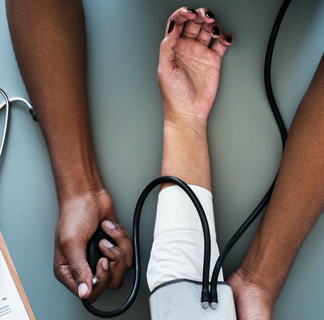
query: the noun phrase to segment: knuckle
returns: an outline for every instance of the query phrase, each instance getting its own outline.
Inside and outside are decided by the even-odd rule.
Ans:
[[[126,261],[126,254],[124,250],[118,250],[120,251],[116,252],[116,259]]]
[[[67,247],[75,241],[75,236],[72,234],[61,234],[59,238],[59,241],[62,247]]]
[[[129,234],[128,233],[125,229],[121,229],[120,232],[120,236],[127,239],[129,238]]]
[[[121,240],[124,239],[128,239],[129,236],[127,232],[124,228],[116,228],[115,231],[116,229],[115,233],[114,238]]]
[[[70,271],[73,278],[73,279],[77,279],[81,276],[82,270],[79,266],[80,265],[78,265],[74,263],[70,264]]]

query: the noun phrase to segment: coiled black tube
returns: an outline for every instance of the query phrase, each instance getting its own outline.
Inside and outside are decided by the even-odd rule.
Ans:
[[[203,282],[201,301],[204,302],[209,302],[210,293],[209,292],[209,273],[211,249],[210,233],[207,219],[204,211],[197,197],[190,187],[180,179],[170,176],[162,176],[151,182],[144,190],[138,200],[135,210],[133,222],[134,259],[135,260],[134,273],[134,280],[132,292],[126,302],[122,306],[115,310],[111,311],[102,311],[97,309],[90,304],[88,300],[82,300],[85,307],[90,313],[102,318],[110,318],[115,317],[123,313],[131,306],[135,299],[139,289],[140,284],[141,272],[140,255],[139,234],[140,220],[142,208],[147,197],[152,190],[158,185],[162,183],[174,183],[183,189],[187,194],[193,203],[199,215],[202,225],[204,236],[204,254],[203,275],[202,284]]]
[[[228,253],[247,229],[260,214],[268,202],[272,193],[276,179],[273,182],[266,194],[261,201],[250,215],[225,246],[218,259],[215,265],[212,276],[211,289],[210,298],[208,288],[210,256],[210,236],[208,224],[204,211],[199,201],[190,188],[184,182],[177,178],[169,176],[165,176],[156,179],[149,184],[142,193],[138,201],[135,211],[133,225],[134,252],[135,256],[134,280],[133,289],[128,299],[123,306],[113,311],[106,312],[98,310],[91,305],[86,299],[82,301],[87,310],[98,317],[107,318],[118,316],[127,310],[134,301],[139,290],[141,269],[140,262],[139,231],[140,216],[143,205],[149,193],[158,185],[162,183],[169,182],[175,183],[185,191],[193,202],[199,214],[202,224],[204,235],[205,252],[204,253],[203,280],[203,284],[201,302],[218,303],[217,290],[217,281],[221,267]],[[278,126],[281,136],[283,149],[287,138],[287,131],[281,116],[274,97],[271,82],[271,65],[273,52],[276,39],[282,20],[292,0],[284,0],[276,19],[271,33],[267,49],[265,62],[264,75],[265,87],[270,106]]]
[[[274,24],[270,37],[267,49],[265,62],[264,75],[265,87],[270,106],[278,126],[281,135],[283,148],[284,148],[287,137],[287,132],[275,100],[272,89],[271,80],[271,67],[272,57],[276,39],[281,23],[291,1],[292,0],[285,0],[280,9]],[[217,291],[217,281],[221,267],[225,259],[229,252],[246,230],[262,211],[270,199],[276,179],[275,179],[268,191],[264,197],[251,214],[225,246],[220,255],[213,270],[211,289],[211,302],[218,302]]]

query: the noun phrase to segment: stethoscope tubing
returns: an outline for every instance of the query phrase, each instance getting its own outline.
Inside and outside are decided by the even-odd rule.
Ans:
[[[4,91],[0,88],[0,92],[2,95],[5,101],[5,102],[1,104],[0,109],[0,110],[4,107],[6,108],[5,119],[3,133],[0,148],[0,159],[1,159],[4,147],[6,140],[7,131],[8,127],[9,117],[9,107],[10,101],[8,98],[8,97]]]
[[[283,150],[287,139],[287,131],[279,110],[273,93],[271,82],[271,66],[274,47],[281,23],[288,8],[292,0],[284,0],[284,1],[279,11],[272,29],[267,47],[264,70],[264,79],[265,87],[269,103],[279,129],[281,135]],[[226,257],[232,248],[247,229],[260,214],[269,201],[275,184],[276,176],[273,182],[266,194],[254,210],[228,242],[220,254],[213,270],[211,288],[211,303],[218,303],[217,290],[217,280],[222,265]]]
[[[24,103],[27,108],[28,108],[29,112],[32,116],[35,121],[38,121],[36,115],[32,106],[26,99],[19,97],[14,97],[9,99],[6,93],[0,88],[0,92],[4,98],[5,101],[1,104],[0,105],[0,111],[4,108],[6,109],[4,126],[2,138],[0,148],[0,159],[1,159],[3,152],[4,147],[6,140],[8,130],[9,122],[9,114],[10,104],[14,102],[20,102]]]
[[[10,104],[14,102],[22,102],[27,106],[29,110],[33,110],[33,108],[29,102],[25,99],[20,97],[14,97],[9,99],[8,100],[9,104]],[[4,103],[0,104],[0,110],[1,112],[2,108],[6,106],[6,100]],[[5,94],[6,98],[7,96],[4,92],[4,91],[0,89],[1,92]]]

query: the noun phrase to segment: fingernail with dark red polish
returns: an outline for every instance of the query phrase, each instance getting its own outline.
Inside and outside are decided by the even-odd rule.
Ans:
[[[216,25],[212,28],[212,32],[214,36],[215,35],[220,36],[220,30],[218,26]]]
[[[187,9],[188,12],[194,14],[192,13],[197,14],[198,14],[195,10],[188,8],[190,9]]]
[[[229,43],[231,44],[232,42],[232,37],[228,35],[229,36],[226,36],[225,40]]]
[[[173,18],[170,22],[169,29],[168,30],[168,34],[169,34],[173,31],[175,22]]]
[[[205,15],[207,18],[211,18],[215,19],[215,17],[213,13],[209,11],[207,11],[206,13],[205,11]]]

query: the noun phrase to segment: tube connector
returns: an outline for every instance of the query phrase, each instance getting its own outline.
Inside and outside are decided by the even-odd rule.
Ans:
[[[216,288],[212,288],[211,293],[210,300],[211,304],[216,304],[217,307],[218,300],[217,288],[216,290]],[[216,309],[216,307],[214,308]]]
[[[29,112],[32,116],[34,121],[38,122],[38,121],[35,111],[33,109],[29,109]]]
[[[201,302],[200,304],[203,309],[207,309],[209,305],[209,302]]]
[[[218,303],[214,302],[212,302],[211,301],[210,306],[213,310],[216,310]]]
[[[203,289],[201,295],[201,306],[203,309],[207,309],[209,305],[209,297],[210,295],[208,289]]]

